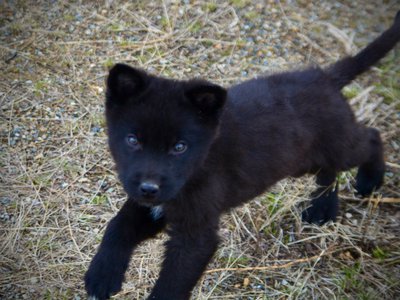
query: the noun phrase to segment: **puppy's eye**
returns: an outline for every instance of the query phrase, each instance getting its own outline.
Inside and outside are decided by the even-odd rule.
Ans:
[[[137,136],[133,134],[129,134],[126,138],[126,143],[130,146],[135,148],[139,146],[139,142]]]
[[[186,151],[187,147],[187,145],[184,141],[180,141],[178,142],[174,145],[172,150],[173,154],[181,154]]]

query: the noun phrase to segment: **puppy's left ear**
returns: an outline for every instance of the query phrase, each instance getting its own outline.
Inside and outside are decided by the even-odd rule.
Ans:
[[[226,89],[220,86],[206,81],[199,80],[195,80],[189,82],[185,92],[185,96],[189,99],[190,103],[203,115],[214,116],[218,117],[226,101],[227,93]]]

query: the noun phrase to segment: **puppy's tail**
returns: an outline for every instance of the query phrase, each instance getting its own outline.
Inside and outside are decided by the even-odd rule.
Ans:
[[[368,70],[373,65],[386,55],[396,44],[400,39],[400,11],[398,11],[395,18],[393,25],[370,44],[355,56],[342,59],[337,62],[326,69],[328,75],[339,88],[341,88],[348,84],[360,74]]]

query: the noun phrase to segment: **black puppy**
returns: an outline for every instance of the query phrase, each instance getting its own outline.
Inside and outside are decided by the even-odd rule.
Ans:
[[[106,110],[110,147],[120,178],[129,198],[117,215],[108,226],[98,252],[91,263],[85,278],[87,293],[96,299],[106,299],[120,290],[132,252],[139,243],[154,236],[165,228],[170,237],[166,245],[166,252],[159,278],[148,299],[180,300],[189,298],[192,290],[217,248],[219,219],[222,213],[255,197],[282,178],[289,176],[297,177],[307,173],[316,174],[319,187],[310,207],[303,213],[303,220],[320,224],[336,218],[338,207],[337,190],[334,185],[337,172],[359,166],[355,188],[363,196],[368,195],[382,184],[384,172],[382,143],[378,131],[358,124],[346,100],[340,92],[341,88],[382,58],[400,40],[400,13],[398,13],[393,26],[356,56],[343,59],[326,69],[314,68],[253,79],[226,89],[203,80],[179,81],[157,77],[119,63],[111,69],[107,83]]]

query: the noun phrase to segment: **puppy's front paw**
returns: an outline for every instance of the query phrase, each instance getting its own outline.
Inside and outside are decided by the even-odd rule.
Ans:
[[[336,221],[336,218],[338,210],[338,204],[339,200],[337,194],[337,188],[333,191],[326,191],[319,194],[321,190],[319,190],[314,194],[318,195],[312,199],[312,205],[303,211],[302,216],[302,221],[314,224],[321,225],[329,221]]]
[[[302,221],[305,222],[312,224],[321,225],[328,221],[330,221],[325,219],[325,211],[319,207],[315,206],[316,205],[311,205],[311,206],[305,209],[302,213]]]
[[[85,287],[89,297],[89,299],[98,300],[105,300],[110,298],[114,294],[120,291],[122,286],[122,283],[124,279],[124,268],[110,257],[98,253],[94,258],[90,265],[89,269],[85,275]]]

